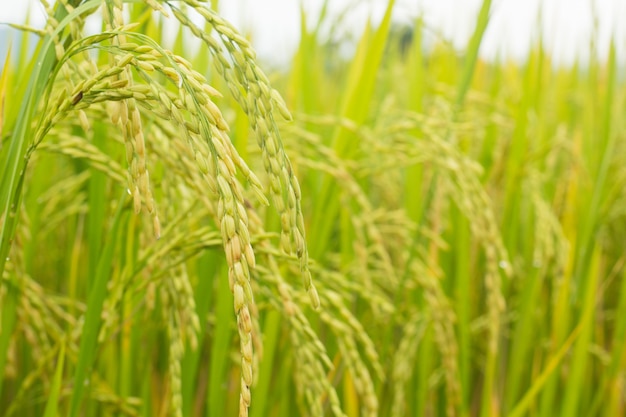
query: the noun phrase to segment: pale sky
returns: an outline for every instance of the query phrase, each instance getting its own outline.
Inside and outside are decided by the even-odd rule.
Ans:
[[[541,34],[546,48],[558,63],[571,63],[577,57],[587,59],[594,26],[596,31],[597,48],[601,56],[606,56],[612,34],[615,38],[618,54],[623,62],[626,54],[626,0],[493,0],[492,15],[481,49],[481,57],[523,58],[532,42]],[[323,0],[227,0],[220,3],[221,14],[242,30],[253,34],[253,45],[261,57],[284,63],[288,60],[298,42],[299,36],[299,9],[302,2],[312,25],[321,8]],[[397,0],[394,15],[399,22],[412,23],[418,15],[422,15],[429,29],[452,42],[457,49],[462,50],[471,34],[481,0]],[[334,16],[349,7],[345,21],[346,31],[359,35],[369,15],[375,23],[381,19],[387,0],[330,0],[329,4]],[[29,3],[35,20],[43,21],[43,11],[37,0],[0,0],[0,22],[23,22]]]

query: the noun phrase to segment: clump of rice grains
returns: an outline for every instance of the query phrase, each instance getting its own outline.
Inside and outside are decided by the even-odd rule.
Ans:
[[[135,98],[132,97],[117,103],[117,108],[112,115],[112,122],[121,124],[126,150],[126,157],[129,168],[129,189],[133,198],[133,206],[136,213],[140,213],[142,209],[142,202],[148,212],[152,217],[154,233],[155,237],[159,238],[161,233],[161,227],[153,196],[150,188],[149,175],[146,162],[146,148],[140,113]],[[106,29],[110,30],[124,25],[123,14],[123,2],[119,0],[114,0],[112,8],[110,4],[103,7]],[[132,85],[132,75],[130,67],[126,65],[121,73],[117,76],[119,81],[124,81],[128,85]],[[117,46],[127,43],[125,34],[120,34],[112,39],[113,44]],[[148,69],[152,66],[144,60],[138,60],[137,65],[143,69]],[[117,64],[125,58],[111,56],[112,60]]]
[[[184,2],[194,8],[214,30],[216,37],[211,36],[191,21],[188,16],[176,8],[172,8],[173,13],[179,21],[190,29],[193,34],[205,42],[214,58],[216,69],[224,78],[232,94],[249,117],[251,125],[255,130],[258,142],[263,154],[265,168],[270,178],[270,188],[274,202],[281,216],[282,231],[281,244],[284,250],[289,253],[294,253],[298,256],[304,284],[314,306],[319,306],[319,298],[313,284],[308,266],[308,254],[305,242],[304,223],[301,208],[301,199],[300,188],[289,160],[284,150],[274,118],[276,111],[285,119],[291,120],[291,116],[278,92],[272,89],[266,76],[256,64],[255,54],[247,40],[238,34],[231,25],[201,3],[190,0]]]
[[[309,271],[300,189],[289,160],[284,150],[274,118],[276,112],[289,121],[291,117],[280,95],[272,89],[267,78],[256,64],[255,54],[250,45],[232,26],[203,4],[193,0],[183,1],[202,16],[212,29],[211,35],[193,22],[189,16],[170,4],[173,15],[209,48],[217,71],[224,78],[232,94],[247,115],[254,130],[263,155],[264,165],[270,180],[270,190],[276,207],[280,214],[282,227],[281,246],[287,252],[296,254],[300,262],[300,269],[305,287],[315,308],[319,306],[320,301]],[[206,169],[214,180],[219,199],[217,216],[220,223],[229,269],[229,281],[233,295],[241,346],[241,375],[240,416],[246,416],[251,399],[250,388],[252,381],[252,325],[250,313],[254,301],[250,284],[250,268],[254,268],[254,254],[251,247],[246,209],[239,185],[235,178],[235,171],[238,167],[263,201],[261,185],[236,153],[227,136],[228,129],[219,111],[209,99],[202,107],[200,113],[201,125],[210,124],[210,129],[205,129],[211,139],[212,158],[208,158]],[[183,60],[178,60],[185,73],[184,79],[201,81]]]

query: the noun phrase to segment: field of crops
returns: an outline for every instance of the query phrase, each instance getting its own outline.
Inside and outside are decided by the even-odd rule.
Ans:
[[[347,56],[320,34],[326,14],[314,25],[302,15],[302,38],[289,68],[277,70],[256,58],[253,43],[219,15],[218,1],[62,0],[45,6],[49,16],[45,29],[19,27],[23,42],[9,51],[0,78],[0,417],[108,416],[414,416],[479,417],[626,416],[626,87],[613,45],[608,57],[565,67],[554,65],[539,41],[523,62],[485,62],[477,57],[493,4],[484,0],[469,44],[459,52],[442,40],[425,48],[423,20],[403,28],[391,20],[392,0],[382,21],[363,30],[354,53]],[[181,24],[174,42],[163,38],[164,15]],[[101,32],[85,32],[85,19],[96,12],[102,17]]]

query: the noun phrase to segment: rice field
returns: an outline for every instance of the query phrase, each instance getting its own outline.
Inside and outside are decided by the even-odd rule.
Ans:
[[[142,0],[61,0],[52,5],[42,1],[49,17],[44,29],[13,24],[23,41],[6,54],[0,82],[0,416],[176,416],[417,416],[476,417],[626,416],[626,87],[613,42],[608,58],[565,66],[555,65],[539,41],[523,62],[486,62],[477,56],[493,4],[483,0],[472,38],[462,52],[443,40],[425,47],[426,26],[420,17],[407,29],[392,21],[393,0],[380,23],[363,29],[353,54],[346,56],[320,33],[326,14],[313,26],[302,15],[300,44],[288,68],[276,69],[256,57],[253,41],[219,14],[219,2]],[[180,24],[173,43],[162,35],[165,17]],[[103,27],[96,34],[84,31],[87,17],[99,14]]]

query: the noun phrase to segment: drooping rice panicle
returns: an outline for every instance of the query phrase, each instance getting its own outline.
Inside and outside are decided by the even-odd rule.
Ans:
[[[270,188],[274,203],[281,217],[282,232],[281,243],[283,249],[290,253],[296,253],[301,263],[301,268],[304,285],[309,293],[314,306],[320,305],[308,266],[308,253],[306,247],[304,224],[301,207],[300,189],[291,164],[284,150],[274,118],[274,113],[278,112],[284,117],[290,119],[291,117],[280,95],[270,87],[268,79],[256,64],[256,55],[247,40],[243,37],[227,22],[214,12],[199,2],[190,0],[185,3],[192,7],[209,23],[220,39],[221,43],[193,23],[189,17],[176,8],[172,9],[174,16],[197,37],[203,40],[214,57],[217,70],[224,77],[231,92],[250,119],[251,126],[255,129],[258,142],[263,153],[265,168],[270,177]],[[233,61],[232,65],[227,57]]]

